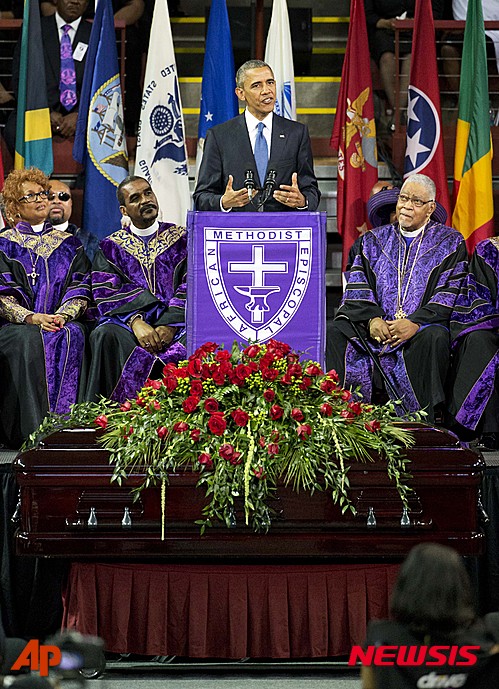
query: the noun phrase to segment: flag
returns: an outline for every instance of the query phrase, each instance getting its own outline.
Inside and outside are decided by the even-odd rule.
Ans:
[[[19,81],[17,103],[16,136],[14,164],[15,170],[33,166],[42,170],[45,174],[51,175],[53,168],[52,135],[46,88],[45,66],[38,1],[33,0],[25,0],[21,40]]]
[[[167,0],[156,0],[151,29],[137,142],[135,172],[149,181],[158,200],[162,220],[185,226],[187,213],[191,205],[188,176],[187,156],[184,135],[185,131]]]
[[[404,177],[417,173],[425,174],[433,180],[437,188],[436,198],[445,209],[450,219],[450,206],[442,134],[439,85],[436,56],[436,47],[431,0],[418,0],[416,4],[408,97],[406,150],[404,168]]]
[[[342,265],[345,269],[349,249],[356,239],[368,229],[368,222],[366,206],[370,192],[378,178],[376,138],[372,84],[369,56],[365,15],[363,0],[352,0],[348,37],[334,124],[331,139],[331,146],[338,151],[337,204],[337,227],[343,241],[343,256]]]
[[[196,171],[199,171],[207,130],[211,127],[224,122],[238,115],[238,101],[235,91],[235,70],[230,29],[226,4],[226,0],[213,0],[210,9],[209,20],[207,32],[203,70],[197,152]]]
[[[296,120],[296,103],[293,59],[290,26],[286,0],[274,0],[265,53],[265,61],[272,68],[276,82],[276,101],[274,110],[277,114],[289,119]]]
[[[466,237],[468,250],[472,252],[477,243],[486,238],[494,235],[493,219],[492,162],[492,150],[490,129],[488,80],[485,36],[481,0],[469,0],[464,38],[461,68],[458,116],[454,165],[453,211],[452,224]]]
[[[99,0],[91,32],[79,108],[73,152],[73,157],[85,166],[85,188],[83,206],[83,225],[102,238],[119,229],[121,216],[116,195],[117,186],[128,174],[128,161],[123,113],[123,106],[112,5],[110,0]]]

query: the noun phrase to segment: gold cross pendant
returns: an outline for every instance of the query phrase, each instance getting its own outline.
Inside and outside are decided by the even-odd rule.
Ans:
[[[399,306],[395,314],[395,319],[398,320],[404,319],[408,316],[407,315],[403,310],[402,307]]]

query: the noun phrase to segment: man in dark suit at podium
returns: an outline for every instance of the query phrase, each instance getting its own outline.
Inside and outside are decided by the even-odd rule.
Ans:
[[[247,211],[276,211],[317,210],[320,198],[320,193],[314,171],[310,139],[307,127],[300,123],[280,117],[273,112],[276,99],[276,86],[272,69],[264,61],[250,60],[240,67],[236,76],[236,96],[247,105],[243,114],[208,130],[194,198],[196,210]]]
[[[86,58],[92,24],[82,17],[88,5],[88,0],[56,0],[56,14],[41,17],[41,29],[45,63],[47,97],[53,135],[71,139],[75,133],[79,102]],[[10,150],[13,151],[15,146],[16,120],[16,112],[14,109],[5,128],[4,137]],[[17,96],[20,62],[20,41],[14,54],[12,83],[14,92]],[[71,47],[64,51],[65,42]],[[64,62],[61,70],[61,54]]]

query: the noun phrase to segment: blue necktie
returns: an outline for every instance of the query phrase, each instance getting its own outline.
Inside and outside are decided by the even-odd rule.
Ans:
[[[261,121],[257,126],[258,130],[255,143],[254,154],[261,186],[263,187],[268,163],[268,149],[267,142],[263,134],[263,130],[266,125]]]

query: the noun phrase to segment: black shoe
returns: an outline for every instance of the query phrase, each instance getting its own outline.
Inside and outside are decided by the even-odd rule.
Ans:
[[[493,433],[483,433],[480,439],[480,443],[479,443],[481,451],[495,451],[499,450],[499,432],[495,432]]]

